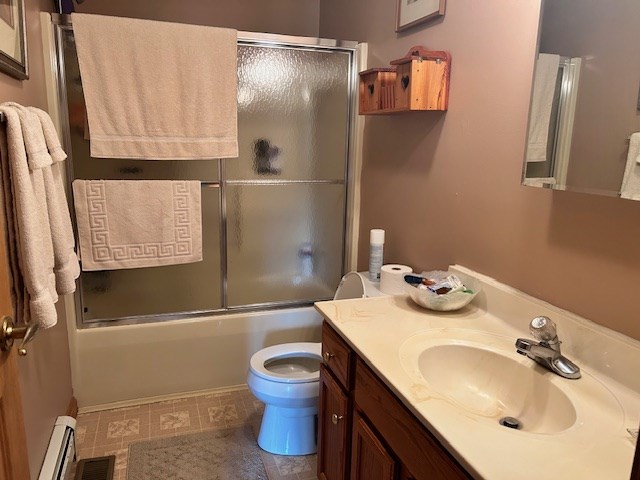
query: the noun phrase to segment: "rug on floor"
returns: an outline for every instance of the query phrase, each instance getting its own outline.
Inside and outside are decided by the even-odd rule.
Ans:
[[[216,430],[130,444],[127,471],[127,480],[155,480],[160,479],[183,480],[267,480],[267,476],[255,438],[250,426]]]

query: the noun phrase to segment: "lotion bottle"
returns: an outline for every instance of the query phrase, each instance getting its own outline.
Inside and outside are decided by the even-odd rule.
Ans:
[[[370,244],[369,267],[369,280],[373,282],[380,282],[380,274],[383,263],[383,248],[385,237],[385,231],[381,229],[372,229],[370,232]]]

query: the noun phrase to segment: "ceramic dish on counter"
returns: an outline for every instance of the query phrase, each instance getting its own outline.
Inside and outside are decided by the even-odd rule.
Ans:
[[[437,293],[428,288],[424,283],[431,283],[435,286],[440,283],[445,281],[451,274],[450,272],[438,271],[431,272],[424,272],[420,275],[414,274],[408,274],[403,277],[405,281],[404,286],[405,291],[416,304],[428,309],[438,311],[452,311],[461,309],[470,303],[480,291],[479,283],[474,278],[458,275],[453,275],[462,282],[462,287],[455,288],[445,293]]]

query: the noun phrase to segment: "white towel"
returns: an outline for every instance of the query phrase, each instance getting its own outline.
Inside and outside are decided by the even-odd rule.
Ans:
[[[3,188],[12,194],[4,197],[7,216],[12,218],[13,224],[7,227],[14,230],[10,235],[7,231],[8,239],[16,243],[8,249],[18,258],[9,262],[10,266],[17,269],[11,272],[15,295],[25,298],[16,299],[16,315],[22,314],[22,322],[36,321],[43,329],[52,326],[58,321],[54,303],[58,300],[55,288],[55,276],[53,272],[53,251],[46,202],[43,173],[41,169],[30,170],[23,132],[30,129],[32,125],[23,125],[21,120],[30,117],[29,112],[20,107],[3,104],[0,109],[6,115],[6,129],[0,129],[1,133],[0,146],[3,164],[2,173]]]
[[[550,185],[555,185],[557,180],[553,177],[532,177],[530,178],[525,178],[522,183],[523,185],[530,186],[544,187]]]
[[[204,159],[237,157],[237,34],[236,30],[155,21],[82,14],[72,14],[72,18],[90,131],[91,153],[92,157],[151,159]]]
[[[73,187],[82,264],[82,270],[105,270],[148,267],[196,262],[202,260],[201,199],[201,187],[199,181],[176,181],[74,180]]]
[[[547,160],[548,135],[550,124],[551,114],[557,79],[560,59],[559,55],[540,53],[536,63],[529,123],[529,130],[526,153],[526,162],[543,162]]]
[[[624,198],[636,200],[640,200],[640,132],[636,133],[633,133],[630,138],[626,165],[621,188],[621,197]]]
[[[38,127],[37,129],[38,122],[37,118],[33,117],[33,113],[23,106],[14,102],[7,102],[3,105],[14,107],[20,116],[27,158],[30,170],[35,170],[51,165],[53,160],[48,151],[44,136],[42,130]]]
[[[37,108],[29,107],[28,110],[33,113],[39,122],[42,130],[48,151],[54,163],[49,167],[43,168],[44,182],[55,264],[56,289],[58,294],[68,294],[74,292],[76,287],[75,281],[80,273],[79,263],[75,251],[75,241],[64,186],[64,172],[62,162],[66,157],[66,153],[62,149],[53,122],[47,113]]]

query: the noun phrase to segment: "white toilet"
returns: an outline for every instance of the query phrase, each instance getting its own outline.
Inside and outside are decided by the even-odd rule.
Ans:
[[[253,395],[266,405],[258,438],[258,445],[268,452],[281,455],[303,455],[316,453],[316,423],[319,389],[319,366],[322,360],[321,353],[321,343],[286,343],[265,348],[257,352],[251,357],[247,383]],[[342,279],[334,297],[335,300],[383,295],[378,288],[379,284],[368,281],[366,272],[349,272]]]

